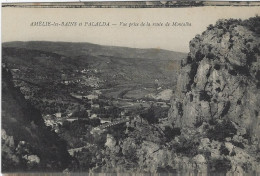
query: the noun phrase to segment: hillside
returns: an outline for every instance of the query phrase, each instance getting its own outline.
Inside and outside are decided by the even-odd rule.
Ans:
[[[55,133],[50,131],[50,128],[46,127],[41,116],[40,112],[30,105],[24,98],[19,89],[15,88],[12,82],[12,75],[7,69],[3,68],[2,71],[2,130],[1,134],[2,140],[2,172],[29,172],[37,171],[48,172],[60,172],[72,165],[72,160],[67,151],[66,142],[59,138]]]
[[[137,49],[121,47],[104,46],[86,43],[76,43],[54,42],[12,42],[8,43],[3,43],[3,55],[6,55],[10,57],[3,57],[5,62],[18,65],[33,64],[36,69],[43,69],[47,71],[60,72],[66,72],[66,69],[70,71],[75,70],[79,70],[80,71],[84,69],[96,72],[93,74],[99,74],[100,79],[109,84],[127,84],[153,83],[155,79],[159,79],[163,83],[173,83],[175,80],[174,74],[178,68],[179,61],[186,56],[184,53],[175,52],[158,49]]]
[[[171,87],[176,84],[176,71],[178,70],[180,60],[187,54],[157,49],[138,49],[119,47],[103,46],[86,43],[45,42],[11,42],[3,44],[3,62],[7,64],[10,69],[18,69],[21,74],[17,74],[18,78],[30,82],[36,83],[42,86],[50,83],[55,85],[64,80],[80,80],[82,85],[96,88],[103,89],[105,95],[115,98],[119,96],[122,91],[128,91],[137,89],[142,92],[141,87],[155,87],[153,85]],[[153,92],[147,92],[146,95]]]

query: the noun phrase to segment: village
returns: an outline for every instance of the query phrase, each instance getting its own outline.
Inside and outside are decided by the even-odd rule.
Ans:
[[[129,108],[124,107],[118,107],[114,106],[116,105],[118,106],[119,102],[118,100],[113,100],[113,101],[105,99],[102,95],[101,91],[97,90],[92,90],[92,93],[87,95],[82,95],[85,93],[79,91],[75,93],[75,92],[70,93],[70,94],[73,98],[77,99],[83,103],[87,104],[89,105],[87,109],[84,109],[84,115],[77,116],[77,113],[57,112],[53,114],[48,114],[42,117],[44,119],[46,126],[52,127],[51,128],[56,132],[60,131],[59,130],[59,126],[63,124],[65,121],[71,123],[75,121],[89,121],[93,120],[99,121],[100,125],[107,124],[120,121],[123,119],[128,119],[130,114]],[[68,82],[64,81],[64,85]],[[137,102],[139,103],[139,99]],[[132,105],[133,103],[129,104]]]
[[[73,113],[67,113],[57,112],[53,114],[49,114],[44,116],[43,118],[45,122],[46,126],[50,126],[55,132],[59,133],[59,128],[65,121],[71,123],[75,121],[99,121],[99,126],[93,126],[91,133],[99,131],[99,132],[106,128],[125,123],[129,122],[131,120],[136,120],[140,121],[141,117],[138,115],[142,112],[145,111],[153,105],[162,108],[169,108],[169,103],[164,101],[159,101],[148,99],[150,100],[138,99],[121,98],[113,99],[109,99],[103,96],[100,90],[94,89],[91,94],[86,95],[80,94],[83,92],[74,93],[70,93],[71,96],[85,103],[89,104],[89,108],[85,110],[84,116],[78,116]]]

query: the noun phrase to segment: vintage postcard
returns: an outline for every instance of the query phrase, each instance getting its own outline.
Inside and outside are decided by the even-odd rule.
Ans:
[[[1,133],[2,173],[121,173],[138,174],[163,173],[180,175],[195,174],[206,175],[211,173],[233,175],[241,174],[258,175],[260,162],[260,20],[260,7],[258,2],[187,2],[170,1],[166,2],[94,2],[74,3],[2,4],[2,88]]]

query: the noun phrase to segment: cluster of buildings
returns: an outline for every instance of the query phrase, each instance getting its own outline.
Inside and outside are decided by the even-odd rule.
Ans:
[[[90,87],[94,88],[98,88],[100,84],[102,81],[97,77],[94,75],[97,74],[99,71],[96,69],[85,69],[81,70],[76,70],[76,73],[71,74],[73,75],[68,75],[64,73],[62,74],[61,75],[61,83],[65,85],[73,84],[78,83],[83,84]],[[76,76],[77,75],[79,76]]]
[[[85,110],[86,112],[86,117],[84,118],[75,116],[71,113],[67,114],[59,112],[52,114],[44,116],[44,119],[46,126],[49,126],[57,132],[58,132],[59,126],[63,124],[64,121],[71,122],[77,121],[80,120],[88,120],[99,119],[101,124],[108,124],[118,120],[127,116],[128,110],[126,109],[120,112],[120,111],[117,113],[121,113],[116,116],[119,118],[111,117],[114,114],[104,114],[104,112],[110,112],[110,110],[115,107],[114,106],[110,106],[106,104],[100,106],[99,101],[99,95],[102,93],[98,90],[93,90],[91,94],[86,95],[82,95],[83,92],[71,93],[71,97],[72,95],[73,97],[81,100],[85,100],[90,104],[90,108]]]
[[[61,117],[61,113],[55,113],[57,114],[47,115],[43,117],[45,125],[50,127],[57,133],[59,130],[59,126],[63,124],[63,121]]]

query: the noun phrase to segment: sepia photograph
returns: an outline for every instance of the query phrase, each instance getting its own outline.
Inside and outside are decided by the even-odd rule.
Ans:
[[[260,3],[223,3],[166,1],[168,2],[100,2],[76,3],[2,4],[2,30],[1,83],[2,89],[1,104],[1,173],[71,173],[152,174],[195,175],[260,175],[260,17]]]

